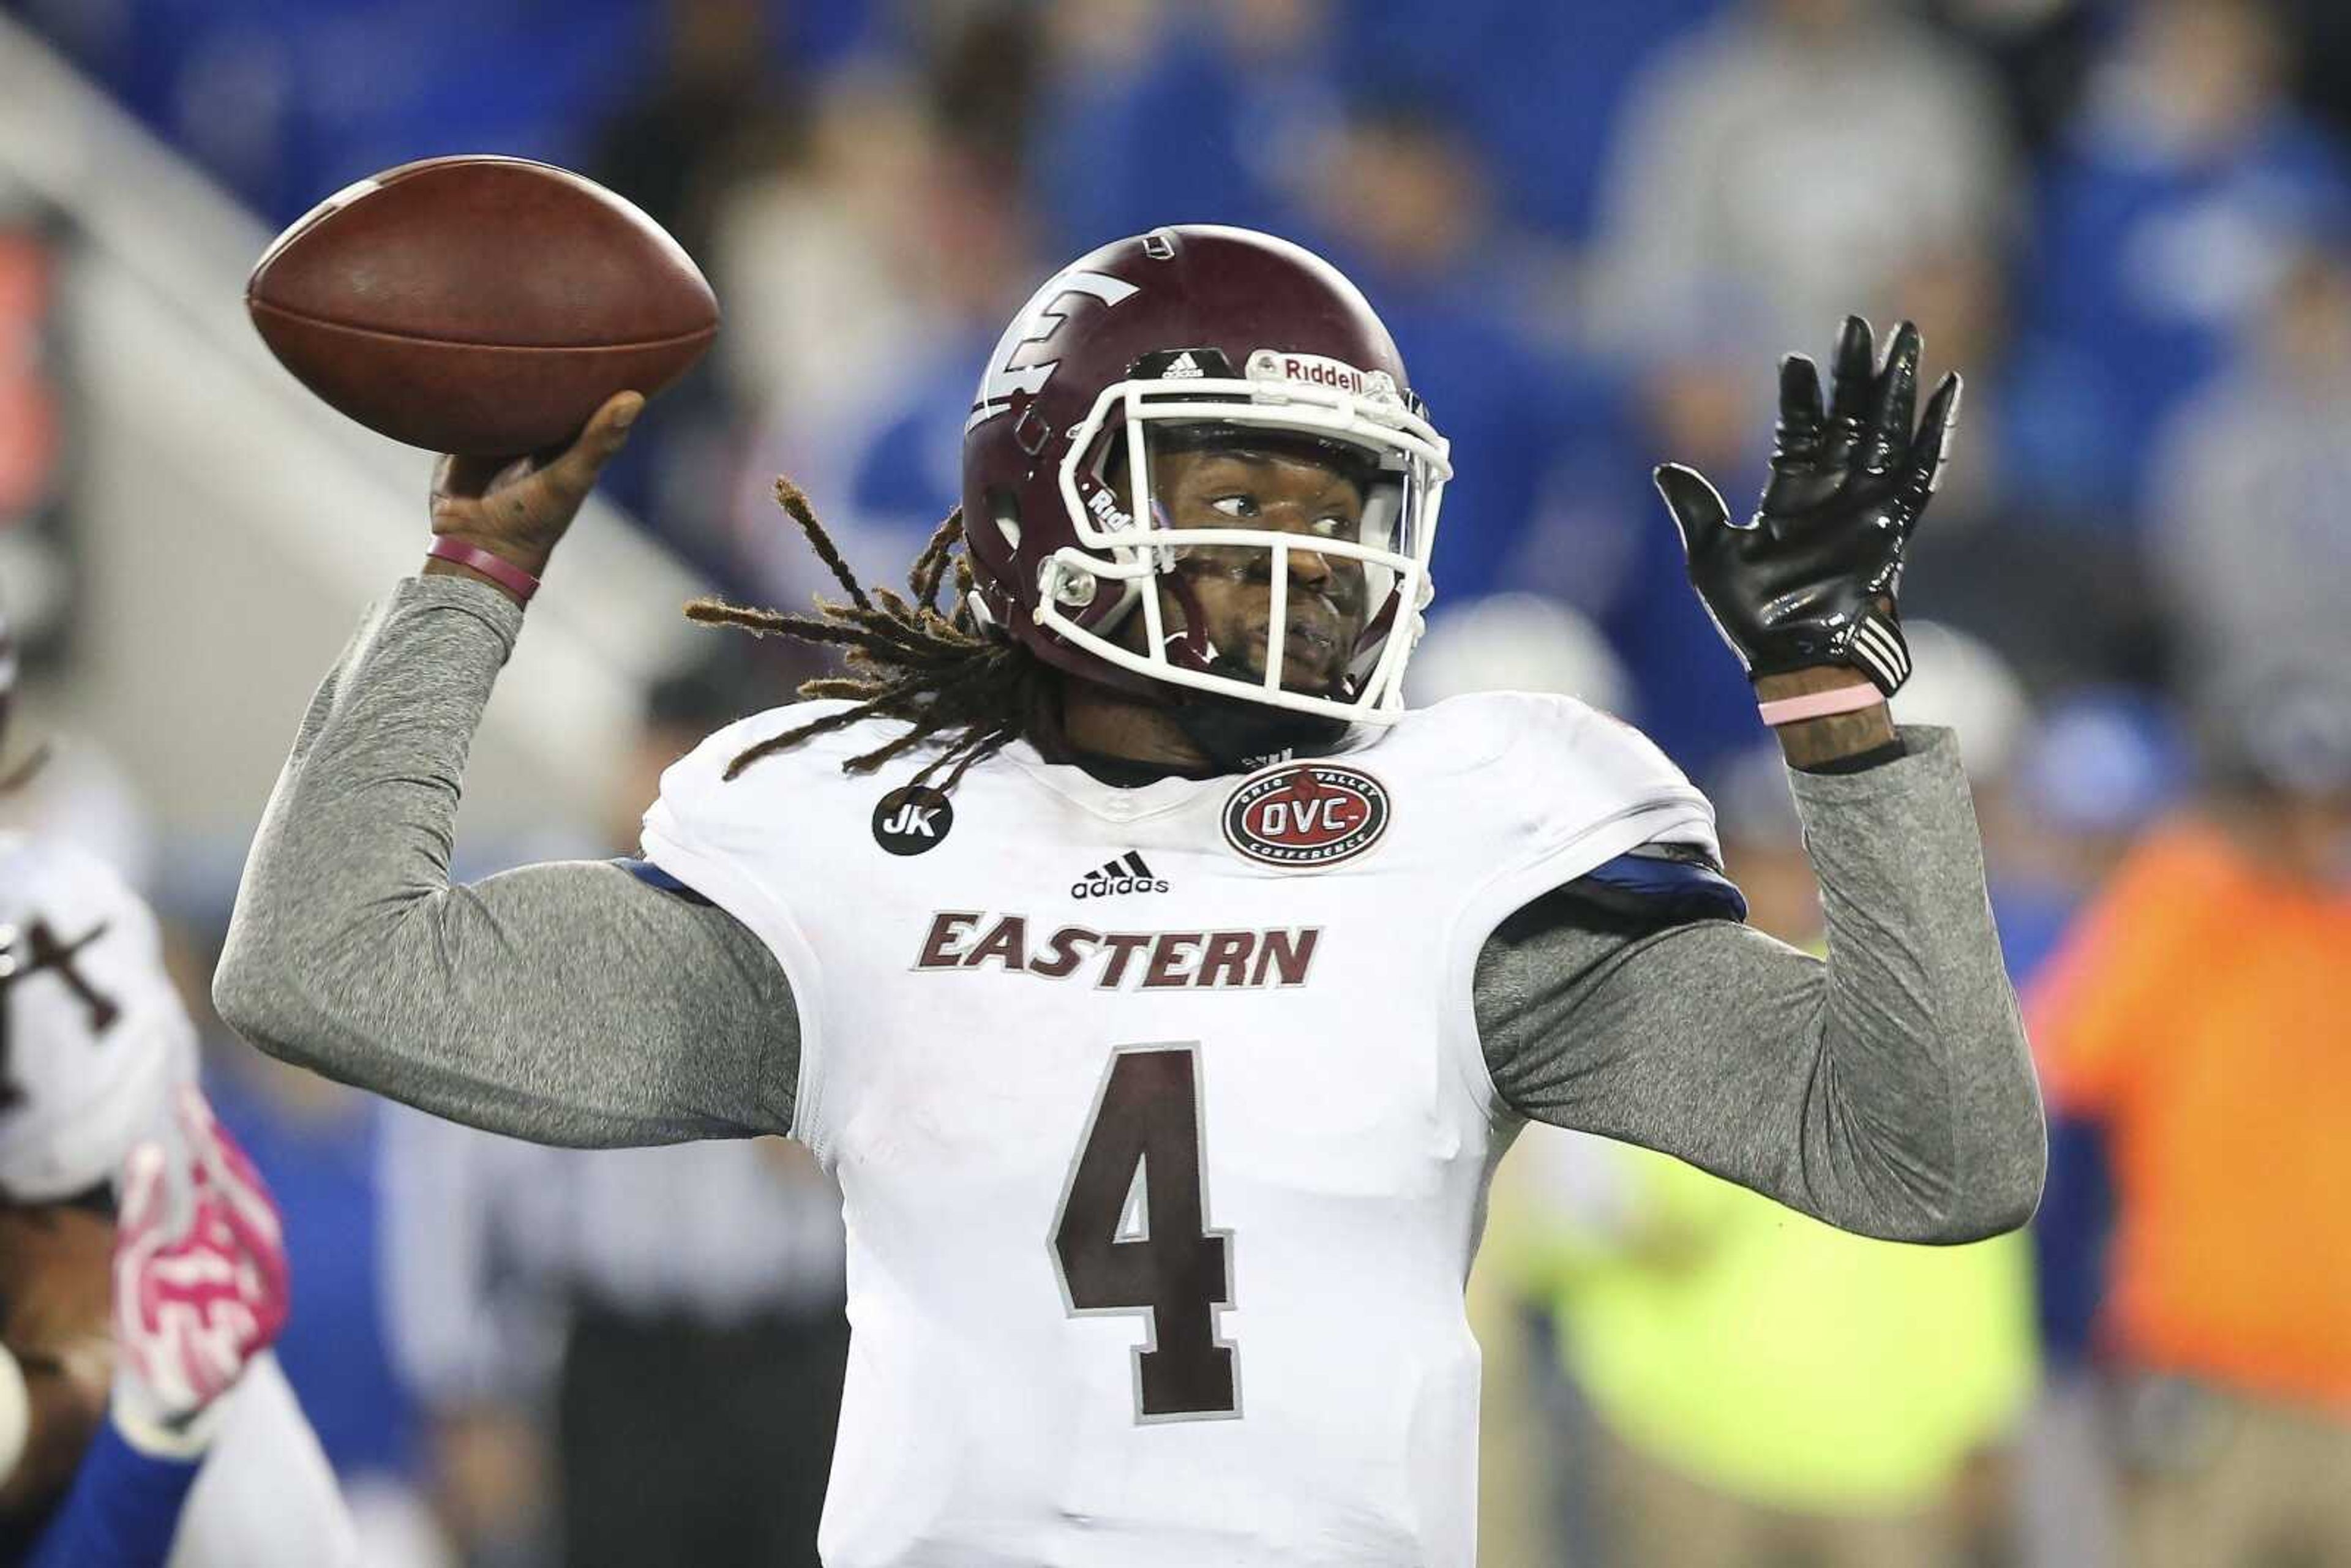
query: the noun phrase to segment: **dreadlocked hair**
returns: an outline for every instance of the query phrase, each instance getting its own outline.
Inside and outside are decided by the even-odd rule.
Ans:
[[[966,532],[960,506],[946,517],[909,570],[906,595],[861,585],[798,486],[779,477],[775,495],[846,595],[845,601],[818,597],[813,615],[744,607],[708,598],[687,604],[685,613],[695,622],[845,649],[846,674],[803,682],[798,695],[809,699],[847,699],[855,704],[763,740],[735,757],[723,776],[730,781],[765,757],[875,716],[902,720],[909,728],[883,745],[843,762],[844,772],[869,775],[893,759],[936,737],[945,743],[912,780],[951,791],[969,768],[1051,716],[1056,694],[1050,669],[1017,641],[982,623],[969,606],[974,580],[967,551],[957,550]],[[948,609],[939,607],[939,591],[951,580],[956,593]]]

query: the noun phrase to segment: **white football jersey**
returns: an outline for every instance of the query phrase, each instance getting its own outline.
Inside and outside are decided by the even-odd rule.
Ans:
[[[172,1090],[195,1074],[195,1031],[163,966],[159,927],[144,902],[102,862],[57,841],[0,833],[0,1194],[26,1205],[63,1200],[114,1179],[132,1145],[152,1136],[178,1147],[168,1110]],[[183,1513],[172,1568],[342,1568],[356,1561],[356,1542],[333,1477],[273,1356],[264,1354],[246,1369]]]
[[[1231,777],[1115,789],[1019,745],[972,769],[950,797],[904,788],[914,765],[844,777],[840,763],[894,733],[864,724],[720,777],[742,748],[827,710],[821,704],[778,710],[725,729],[669,771],[644,828],[646,855],[758,932],[782,963],[800,1009],[796,1131],[840,1181],[847,1217],[852,1354],[820,1547],[831,1568],[1462,1564],[1473,1562],[1479,1355],[1461,1302],[1489,1173],[1515,1121],[1496,1101],[1472,1019],[1472,966],[1495,925],[1534,897],[1646,842],[1713,846],[1706,801],[1634,730],[1567,699],[1494,695],[1447,701],[1332,755]]]
[[[167,1568],[358,1568],[361,1556],[358,1534],[330,1466],[273,1353],[264,1353],[247,1366],[228,1398],[229,1407],[185,1503]]]
[[[163,967],[159,928],[144,903],[104,862],[57,841],[0,832],[0,1192],[19,1204],[63,1200],[113,1179],[133,1144],[165,1125],[169,1092],[194,1073],[194,1030]]]

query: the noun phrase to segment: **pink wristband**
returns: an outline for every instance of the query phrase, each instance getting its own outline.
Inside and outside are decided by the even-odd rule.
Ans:
[[[527,604],[538,589],[540,580],[494,553],[445,536],[435,536],[428,548],[426,556],[464,565],[488,577],[517,595],[519,601]]]
[[[1774,727],[1806,720],[1859,711],[1880,705],[1886,700],[1876,685],[1865,680],[1856,684],[1761,703],[1759,710],[1765,725]]]

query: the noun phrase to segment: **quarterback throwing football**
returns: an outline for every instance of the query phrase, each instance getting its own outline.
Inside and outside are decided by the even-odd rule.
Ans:
[[[1864,1234],[1957,1243],[2021,1225],[2037,1200],[2044,1153],[2037,1092],[1991,926],[1966,788],[1948,734],[1893,728],[1884,702],[1908,668],[1895,601],[1906,538],[1931,495],[1957,401],[1951,380],[1917,413],[1918,336],[1906,325],[1880,361],[1865,324],[1848,321],[1829,376],[1787,362],[1772,483],[1746,525],[1691,471],[1659,471],[1701,592],[1786,745],[1831,925],[1824,964],[1744,927],[1703,800],[1637,732],[1567,699],[1501,694],[1404,711],[1400,679],[1421,625],[1448,450],[1371,308],[1332,267],[1285,241],[1232,229],[1181,226],[1103,246],[1041,286],[984,366],[965,435],[963,498],[897,593],[856,583],[795,490],[782,497],[840,579],[843,598],[799,616],[704,603],[696,617],[845,647],[848,674],[716,735],[666,775],[636,862],[538,865],[454,889],[445,873],[466,748],[549,556],[638,407],[625,393],[544,467],[444,462],[434,490],[433,559],[371,613],[318,695],[259,831],[216,988],[222,1014],[264,1049],[447,1116],[549,1143],[613,1145],[789,1132],[838,1177],[847,1210],[853,1348],[820,1547],[831,1565],[1468,1564],[1473,1559],[1478,1354],[1461,1306],[1489,1172],[1527,1117],[1647,1145]]]

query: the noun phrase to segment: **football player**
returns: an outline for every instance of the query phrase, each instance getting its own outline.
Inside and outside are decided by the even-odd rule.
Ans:
[[[194,1091],[195,1033],[163,968],[159,931],[146,905],[103,864],[63,845],[0,831],[0,1561],[108,1564],[168,1560],[181,1568],[310,1568],[352,1562],[357,1546],[332,1477],[268,1347],[286,1311],[283,1259],[266,1192]],[[10,664],[0,668],[0,717],[14,681]]]
[[[171,1157],[158,1141],[134,1147],[122,1173],[123,1201],[113,1244],[110,1284],[115,1366],[105,1423],[74,1466],[70,1490],[25,1560],[33,1568],[162,1568],[172,1557],[182,1516],[231,1403],[225,1397],[284,1324],[288,1296],[281,1227],[265,1186],[193,1085],[179,1089],[178,1117],[188,1174],[184,1218],[172,1225]],[[36,1441],[29,1397],[14,1406],[26,1416],[0,1436],[0,1465]],[[22,1391],[25,1377],[11,1351],[0,1346],[0,1375]],[[42,1426],[63,1426],[52,1406]],[[103,1356],[104,1349],[90,1341],[86,1354]]]
[[[1830,955],[1823,964],[1745,927],[1701,796],[1635,731],[1569,700],[1503,694],[1404,711],[1399,684],[1426,606],[1448,449],[1371,307],[1334,268],[1286,241],[1234,229],[1179,226],[1102,246],[1041,286],[984,365],[965,435],[963,498],[897,592],[855,582],[795,490],[780,496],[839,579],[842,598],[804,616],[702,604],[696,616],[843,647],[849,673],[717,734],[665,776],[636,862],[542,864],[453,889],[445,872],[466,748],[552,549],[641,404],[624,393],[547,464],[444,461],[427,563],[365,620],[305,717],[250,858],[215,995],[225,1017],[267,1051],[451,1117],[529,1138],[594,1145],[791,1132],[839,1178],[848,1218],[852,1354],[820,1544],[831,1564],[1468,1564],[1473,1558],[1478,1357],[1461,1306],[1489,1173],[1527,1117],[1648,1145],[1852,1230],[1919,1242],[1965,1241],[2021,1225],[2037,1200],[2044,1153],[2038,1095],[1988,913],[1974,825],[1950,736],[1893,727],[1884,701],[1908,669],[1895,600],[1905,542],[1932,493],[1959,396],[1954,377],[1917,413],[1919,339],[1906,324],[1880,361],[1865,323],[1846,323],[1827,383],[1801,358],[1782,368],[1778,455],[1758,516],[1738,524],[1696,473],[1658,472],[1701,592],[1782,738],[1826,896]]]

